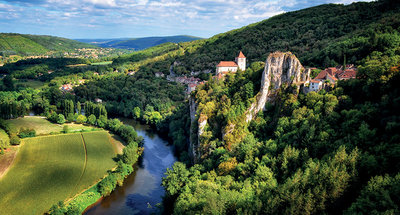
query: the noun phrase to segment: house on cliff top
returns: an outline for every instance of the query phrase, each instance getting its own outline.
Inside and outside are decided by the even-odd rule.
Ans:
[[[246,58],[242,52],[240,51],[239,55],[235,59],[235,61],[220,61],[220,62],[216,67],[216,76],[220,76],[219,74],[225,75],[229,73],[233,73],[237,72],[238,68],[240,70],[245,71],[246,67]]]

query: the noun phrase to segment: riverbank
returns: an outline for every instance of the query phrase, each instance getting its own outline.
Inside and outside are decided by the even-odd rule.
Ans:
[[[144,144],[143,146],[145,149],[141,158],[137,164],[134,172],[124,180],[123,186],[119,186],[108,196],[90,206],[84,213],[87,215],[114,214],[152,214],[158,212],[158,205],[162,203],[162,198],[164,195],[164,189],[161,185],[161,180],[167,168],[171,167],[173,163],[177,160],[174,155],[172,147],[168,143],[155,129],[148,125],[141,124],[136,121],[131,119],[121,118],[121,121],[125,124],[133,126],[138,134],[144,138]]]

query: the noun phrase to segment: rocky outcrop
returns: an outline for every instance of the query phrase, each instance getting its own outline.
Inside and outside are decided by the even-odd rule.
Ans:
[[[284,53],[282,52],[274,52],[269,55],[266,61],[265,67],[262,76],[261,84],[261,88],[259,92],[256,96],[256,102],[253,103],[246,113],[246,121],[249,122],[256,116],[259,111],[264,109],[266,102],[271,100],[273,97],[273,92],[285,85],[290,86],[288,85],[294,84],[299,85],[305,82],[310,80],[310,70],[305,70],[296,56],[289,52]]]
[[[205,126],[207,125],[207,119],[204,114],[199,117],[197,117],[197,105],[194,98],[191,95],[189,99],[190,116],[191,122],[190,131],[189,150],[189,154],[191,157],[194,163],[195,163],[199,160],[200,156],[198,152],[198,148],[200,144],[200,142],[199,137],[203,134]]]
[[[258,112],[264,109],[266,102],[274,100],[274,96],[276,91],[285,85],[288,86],[293,84],[300,85],[310,80],[310,70],[305,70],[297,58],[292,53],[288,52],[285,53],[279,52],[274,53],[270,54],[266,61],[266,64],[262,75],[261,84],[261,88],[256,96],[256,100],[245,113],[245,114],[241,116],[245,118],[246,122],[250,122],[256,116]],[[199,148],[200,147],[201,137],[208,122],[207,116],[197,112],[197,105],[194,98],[190,97],[189,101],[190,109],[191,126],[189,152],[195,164],[199,160],[201,156]],[[222,131],[222,137],[224,141],[231,142],[239,141],[244,137],[243,135],[235,134],[235,129],[239,126],[247,126],[245,122],[240,124],[228,124]]]

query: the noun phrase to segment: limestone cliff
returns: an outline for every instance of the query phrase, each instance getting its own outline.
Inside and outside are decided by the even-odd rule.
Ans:
[[[244,133],[240,134],[234,133],[238,126],[247,126],[247,123],[254,119],[258,112],[264,109],[266,102],[274,100],[274,96],[276,91],[285,85],[288,86],[293,84],[300,85],[310,80],[310,70],[305,70],[297,58],[292,53],[288,52],[284,53],[280,52],[274,52],[268,56],[262,76],[261,83],[261,90],[257,93],[255,102],[251,104],[250,108],[241,117],[247,121],[239,124],[228,124],[222,131],[222,137],[225,142],[240,142],[244,137]],[[200,159],[201,155],[200,149],[201,145],[201,137],[208,122],[207,116],[197,112],[197,105],[195,99],[191,97],[189,100],[190,108],[191,125],[189,153],[195,163]]]
[[[298,59],[292,53],[288,52],[285,53],[281,52],[274,52],[269,55],[266,61],[265,67],[262,75],[261,84],[261,88],[259,92],[256,96],[256,102],[253,103],[246,113],[246,121],[248,122],[252,120],[257,114],[260,110],[264,109],[266,102],[271,100],[273,97],[272,95],[274,91],[282,87],[283,84],[288,86],[292,84],[300,85],[305,82],[310,80],[310,70],[305,70]]]
[[[197,117],[197,105],[195,100],[192,96],[189,98],[190,114],[191,123],[190,130],[189,150],[189,154],[194,162],[195,163],[196,163],[200,157],[198,152],[199,142],[199,138],[202,133],[203,133],[205,125],[207,124],[207,120],[203,117]]]

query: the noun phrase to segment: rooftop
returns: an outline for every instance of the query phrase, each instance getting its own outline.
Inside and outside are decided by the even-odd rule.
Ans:
[[[237,67],[238,65],[233,61],[220,61],[220,63],[216,66],[219,67]]]

